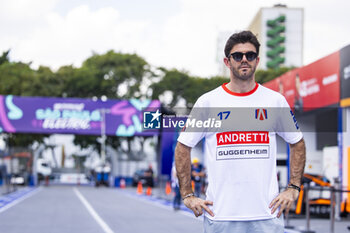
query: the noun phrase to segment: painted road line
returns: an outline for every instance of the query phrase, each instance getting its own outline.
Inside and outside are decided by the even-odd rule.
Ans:
[[[88,211],[92,216],[95,220],[101,227],[104,231],[104,232],[109,233],[114,233],[114,232],[103,220],[97,213],[90,204],[85,198],[79,191],[78,189],[74,187],[73,189],[75,193],[83,204],[87,209]]]
[[[41,188],[27,188],[29,189],[20,190],[12,194],[10,194],[4,197],[0,198],[1,203],[0,206],[0,213],[1,213],[16,205],[26,199],[32,196],[42,190]]]
[[[174,211],[172,206],[172,202],[170,201],[164,200],[164,199],[151,196],[148,196],[136,194],[127,191],[119,190],[115,190],[118,192],[125,194],[125,195],[135,199],[141,201],[145,203],[151,204],[158,207],[171,211]],[[181,210],[178,210],[177,212],[188,217],[201,221],[203,221],[203,216],[199,217],[195,217],[195,216],[191,210],[186,207],[181,207]]]

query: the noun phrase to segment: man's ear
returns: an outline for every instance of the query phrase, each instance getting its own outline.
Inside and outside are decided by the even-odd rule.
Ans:
[[[224,58],[223,60],[225,64],[229,69],[230,67],[230,62],[229,58],[225,57]]]

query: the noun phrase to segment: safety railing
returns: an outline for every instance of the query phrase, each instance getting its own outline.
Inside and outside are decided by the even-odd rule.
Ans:
[[[341,189],[340,185],[336,182],[335,186],[326,187],[316,186],[310,186],[306,183],[303,188],[304,193],[305,207],[306,229],[302,232],[313,233],[316,231],[312,231],[310,227],[310,206],[309,191],[313,190],[320,191],[329,191],[330,193],[330,210],[329,223],[330,223],[329,227],[330,233],[334,233],[335,227],[335,220],[340,220],[340,195],[345,192],[350,192],[350,190],[348,189]],[[285,216],[286,226],[290,228],[289,222],[289,218],[288,214],[286,215]]]

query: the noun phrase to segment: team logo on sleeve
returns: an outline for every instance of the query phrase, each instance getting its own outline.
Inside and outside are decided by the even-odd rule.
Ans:
[[[299,128],[298,123],[292,110],[290,110],[290,113],[293,119],[295,126],[298,131]]]
[[[262,120],[260,121],[267,119],[268,119],[267,110],[265,109],[256,109],[255,112],[255,119]]]

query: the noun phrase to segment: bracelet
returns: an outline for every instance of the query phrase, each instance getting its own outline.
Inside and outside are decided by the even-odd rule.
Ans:
[[[299,186],[292,184],[288,184],[287,188],[291,188],[296,190],[300,192],[301,188]]]
[[[194,196],[194,193],[190,193],[186,195],[181,199],[184,200],[189,197]]]

